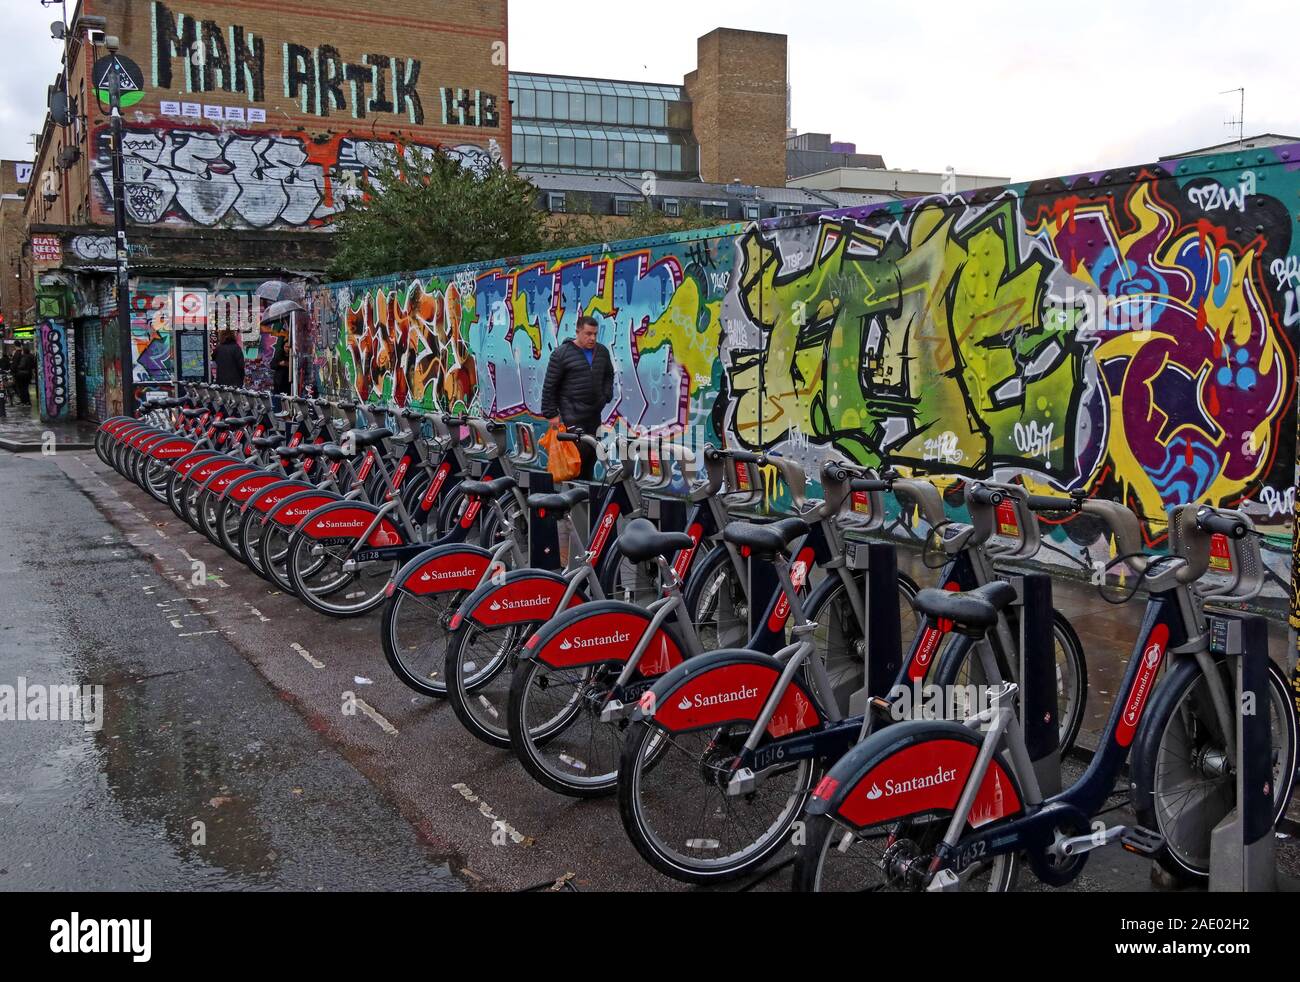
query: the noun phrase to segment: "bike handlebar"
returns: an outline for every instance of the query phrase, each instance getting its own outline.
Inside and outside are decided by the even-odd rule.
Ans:
[[[1001,504],[1005,498],[1004,494],[1000,491],[988,488],[981,485],[977,485],[970,488],[968,493],[971,499],[978,504],[989,506],[996,506]]]
[[[1245,537],[1249,530],[1245,522],[1238,518],[1217,513],[1207,507],[1203,507],[1197,512],[1196,519],[1197,525],[1202,531],[1212,534],[1221,534],[1231,539],[1241,539]]]

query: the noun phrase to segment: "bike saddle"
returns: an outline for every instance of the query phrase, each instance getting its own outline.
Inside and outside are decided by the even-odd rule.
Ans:
[[[773,558],[778,554],[786,551],[791,542],[810,532],[810,526],[801,518],[788,518],[771,524],[760,525],[744,522],[734,522],[726,526],[723,533],[725,540],[735,545],[750,548],[758,557]]]
[[[692,538],[684,532],[660,532],[648,519],[638,518],[628,524],[616,541],[617,546],[625,557],[635,563],[644,562],[659,556],[669,559],[679,550],[690,548],[693,544]]]
[[[972,591],[956,593],[937,589],[924,589],[919,592],[911,603],[916,610],[937,619],[945,619],[960,627],[984,629],[993,626],[997,621],[999,612],[1014,602],[1017,596],[1015,588],[1007,582],[997,581]]]
[[[219,420],[212,423],[211,426],[212,430],[219,432],[225,432],[235,428],[233,421],[227,420]]]
[[[354,431],[353,436],[354,443],[358,448],[378,445],[384,440],[393,436],[393,431],[387,428],[382,427],[373,429]]]
[[[475,481],[463,481],[460,486],[466,494],[483,499],[494,500],[507,494],[517,486],[517,480],[512,477],[502,477],[489,482]]]
[[[283,436],[272,436],[255,438],[251,441],[252,446],[258,449],[265,450],[274,448],[280,446],[284,441]]]
[[[348,458],[348,454],[337,444],[331,443],[321,444],[318,448],[323,455],[331,460],[340,461]]]
[[[206,414],[207,410],[201,409],[186,409],[181,412],[183,416],[188,419],[196,419]]]
[[[257,418],[253,416],[247,416],[243,417],[229,417],[225,420],[233,428],[251,425],[257,422]]]
[[[589,489],[585,487],[577,487],[558,493],[529,495],[527,501],[530,509],[547,510],[562,513],[569,511],[575,506],[589,499]]]
[[[280,448],[275,452],[282,457],[289,459],[295,459],[299,457],[311,459],[319,458],[324,452],[324,446],[316,444],[306,444],[291,448]]]

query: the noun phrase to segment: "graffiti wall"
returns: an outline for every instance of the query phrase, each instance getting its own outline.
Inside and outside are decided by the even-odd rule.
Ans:
[[[310,4],[231,3],[226,0],[100,0],[97,9],[117,27],[125,54],[141,67],[140,88],[126,93],[125,198],[130,219],[135,224],[261,229],[300,229],[327,226],[356,192],[359,178],[380,154],[398,145],[419,152],[441,147],[469,167],[484,168],[511,157],[507,58],[508,12],[505,0],[440,0],[433,11],[426,0],[388,0],[381,4],[320,0]],[[112,175],[107,114],[95,113],[90,157],[95,220],[111,225]],[[107,89],[91,91],[90,100],[107,103]],[[84,242],[93,253],[101,244]]]
[[[395,152],[395,142],[338,134],[321,139],[301,131],[276,133],[213,129],[160,122],[150,127],[128,126],[123,140],[125,200],[129,220],[140,225],[170,224],[257,229],[315,228],[328,224],[359,192],[362,175],[375,168],[385,155]],[[109,129],[97,131],[95,162],[95,191],[105,212],[112,208],[112,172]],[[443,148],[466,167],[481,171],[495,164],[490,150],[466,143]],[[430,146],[403,144],[403,151],[431,153]]]
[[[812,473],[828,454],[941,478],[955,506],[961,479],[994,476],[1044,492],[1078,490],[1124,502],[1138,513],[1153,549],[1165,541],[1167,509],[1192,500],[1245,507],[1267,531],[1274,590],[1284,594],[1294,493],[1296,335],[1300,325],[1300,267],[1295,206],[1300,190],[1300,145],[1172,161],[1141,167],[610,245],[598,251],[529,257],[496,267],[434,271],[410,280],[367,281],[322,288],[311,299],[320,380],[327,389],[446,408],[470,406],[503,418],[537,416],[546,361],[586,312],[596,316],[617,368],[607,421],[792,456]],[[1044,528],[1054,560],[1087,568],[1112,556],[1103,531],[1083,516]],[[899,534],[923,533],[900,514]]]
[[[73,401],[71,395],[71,369],[73,354],[66,323],[61,320],[50,319],[40,322],[37,331],[39,374],[37,381],[40,415],[43,420],[56,420],[69,418],[73,413]]]

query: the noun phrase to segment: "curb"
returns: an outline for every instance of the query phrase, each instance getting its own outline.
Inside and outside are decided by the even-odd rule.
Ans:
[[[41,443],[23,442],[0,438],[0,450],[6,451],[17,454],[21,453],[40,452],[43,448]],[[83,450],[94,449],[94,443],[58,442],[57,447],[59,451],[74,450]]]

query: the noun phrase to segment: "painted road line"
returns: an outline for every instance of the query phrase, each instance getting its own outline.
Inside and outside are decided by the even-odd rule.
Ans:
[[[395,736],[399,735],[399,731],[384,717],[376,710],[363,700],[359,698],[354,697],[353,702],[357,708],[374,722],[387,734],[391,736]]]
[[[478,811],[492,823],[493,832],[500,830],[515,843],[526,847],[534,845],[536,840],[532,837],[523,835],[508,822],[496,815],[490,805],[475,794],[471,788],[463,783],[452,784],[452,789],[458,792],[469,804],[478,804]]]
[[[314,658],[309,651],[296,642],[291,644],[291,648],[295,651],[314,668],[320,670],[326,667],[323,663]]]

